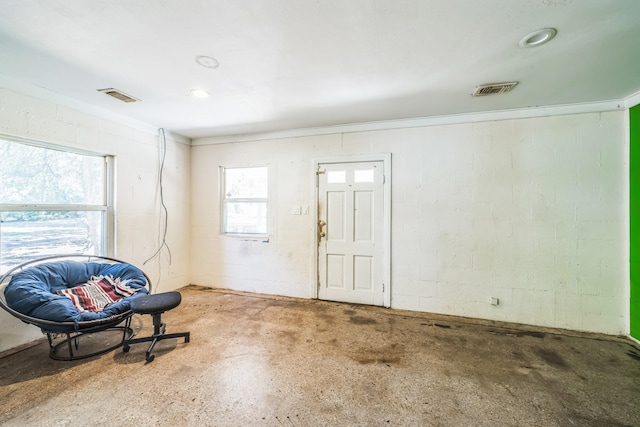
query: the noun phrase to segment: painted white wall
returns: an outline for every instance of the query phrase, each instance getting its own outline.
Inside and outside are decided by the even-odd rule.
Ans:
[[[0,88],[0,134],[26,138],[52,144],[104,154],[114,155],[116,160],[115,182],[116,190],[116,235],[115,256],[138,266],[150,276],[156,291],[172,290],[190,283],[189,259],[190,243],[190,213],[189,209],[190,191],[190,146],[168,138],[164,177],[164,195],[169,214],[167,241],[172,257],[170,266],[167,251],[163,250],[160,256],[144,265],[144,261],[155,253],[161,242],[162,223],[158,182],[161,147],[157,133],[123,125],[76,111],[66,107]],[[0,310],[0,352],[42,337],[39,328],[21,322]]]
[[[392,308],[406,309],[611,334],[628,333],[627,286],[627,171],[628,155],[624,111],[548,117],[288,138],[229,144],[206,145],[208,140],[195,140],[192,149],[192,281],[200,285],[309,298],[314,293],[314,215],[291,215],[293,205],[314,205],[313,159],[322,157],[392,152]],[[270,166],[272,234],[268,243],[246,241],[221,235],[218,184],[218,166],[266,165]],[[488,303],[489,296],[501,299],[497,307]]]
[[[188,146],[169,138],[163,190],[169,211],[168,243],[172,253],[171,266],[166,249],[159,258],[141,265],[160,245],[162,219],[157,182],[160,150],[157,134],[90,115],[63,106],[0,88],[0,133],[116,156],[117,256],[144,268],[159,291],[173,290],[188,283],[308,298],[314,294],[314,215],[291,215],[291,206],[314,206],[313,160],[317,158],[391,152],[393,157],[392,232],[392,307],[613,334],[628,333],[627,286],[627,150],[625,111],[331,134],[237,143]],[[218,189],[218,166],[270,165],[271,211],[271,236],[268,243],[247,241],[219,235],[220,212]],[[39,330],[0,312],[0,352],[41,336]],[[491,306],[486,300],[491,296],[500,298],[500,306]]]

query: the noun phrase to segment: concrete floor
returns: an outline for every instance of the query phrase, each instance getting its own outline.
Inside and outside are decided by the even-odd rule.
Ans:
[[[0,424],[10,426],[77,426],[81,425],[146,426],[348,426],[640,426],[640,350],[628,340],[550,330],[519,329],[514,325],[311,300],[301,300],[191,287],[182,289],[183,305],[163,315],[170,332],[191,330],[191,343],[170,339],[158,345],[154,362],[144,364],[145,344],[134,345],[128,354],[118,350],[86,360],[63,362],[49,359],[46,341],[0,359]],[[142,337],[151,333],[151,316],[134,316],[134,326]]]

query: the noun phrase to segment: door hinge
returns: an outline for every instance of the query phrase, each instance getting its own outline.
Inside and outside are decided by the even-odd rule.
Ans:
[[[327,173],[326,172],[326,170],[317,170],[316,173],[316,187],[319,187],[319,175]]]
[[[385,285],[383,282],[382,287],[382,291],[384,294],[385,289]]]

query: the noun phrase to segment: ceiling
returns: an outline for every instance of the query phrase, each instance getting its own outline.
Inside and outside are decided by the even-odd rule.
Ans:
[[[640,91],[640,0],[148,0],[2,0],[0,7],[0,76],[6,81],[43,89],[59,97],[193,138],[263,132],[412,118],[418,118],[625,99]],[[545,27],[557,28],[557,37],[537,48],[520,48],[519,41],[530,32]],[[479,84],[516,81],[520,82],[510,93],[472,98],[471,94]],[[97,91],[104,88],[115,88],[141,101],[124,103]],[[220,63],[216,69],[198,65],[196,56],[210,56]],[[204,99],[189,95],[192,88],[202,88],[212,95]]]

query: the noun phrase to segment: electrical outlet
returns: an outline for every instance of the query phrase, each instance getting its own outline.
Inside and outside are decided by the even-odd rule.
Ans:
[[[495,297],[489,297],[489,298],[488,302],[492,305],[495,306],[499,305],[499,298]]]

